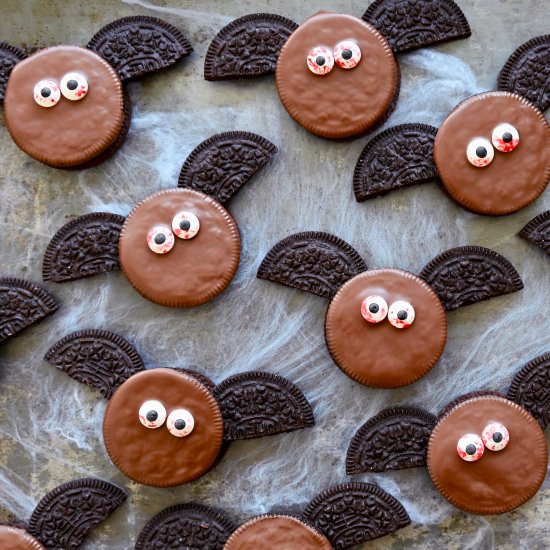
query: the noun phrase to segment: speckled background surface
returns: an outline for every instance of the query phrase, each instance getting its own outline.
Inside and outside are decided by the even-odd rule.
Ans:
[[[369,137],[337,144],[310,136],[290,119],[278,100],[272,77],[242,82],[208,83],[202,77],[204,56],[211,39],[222,26],[244,14],[264,11],[282,14],[299,22],[322,7],[361,16],[369,2],[335,0],[331,3],[255,0],[235,2],[158,0],[154,2],[97,0],[1,0],[0,40],[28,47],[85,43],[103,25],[119,17],[137,14],[158,15],[185,31],[196,52],[173,68],[129,85],[135,114],[127,141],[114,158],[96,168],[80,172],[64,172],[41,165],[19,151],[0,122],[0,208],[2,273],[41,282],[41,257],[50,238],[63,223],[82,213],[104,210],[127,214],[135,203],[156,190],[175,186],[180,167],[187,154],[202,140],[219,131],[245,129],[264,135],[280,148],[279,156],[228,205],[242,232],[243,254],[238,274],[227,291],[211,303],[189,311],[166,309],[143,300],[118,272],[62,285],[46,284],[62,304],[59,313],[1,346],[0,353],[0,517],[28,518],[40,497],[59,484],[80,476],[96,475],[124,486],[131,494],[127,502],[89,537],[84,549],[130,549],[143,524],[155,513],[174,503],[193,501],[222,507],[236,522],[273,509],[298,510],[328,485],[349,480],[344,471],[345,451],[356,428],[382,408],[392,404],[418,403],[434,412],[460,393],[476,389],[504,389],[524,362],[550,349],[550,337],[544,320],[549,314],[550,258],[515,235],[528,220],[550,207],[550,190],[525,210],[503,218],[491,219],[470,214],[451,202],[436,184],[407,189],[367,203],[355,203],[351,183],[354,164]],[[130,483],[110,462],[102,444],[101,422],[106,402],[98,395],[45,363],[43,353],[64,334],[80,328],[102,328],[118,332],[135,344],[148,367],[195,366],[219,382],[230,374],[253,368],[283,374],[297,384],[312,402],[317,422],[315,429],[235,444],[213,472],[191,484],[166,491]],[[348,379],[332,364],[323,340],[323,321],[327,303],[321,298],[255,279],[255,270],[271,246],[286,235],[301,230],[322,230],[337,234],[358,249],[370,267],[398,267],[417,272],[436,254],[455,245],[476,244],[492,247],[512,260],[525,282],[525,291],[449,313],[449,341],[441,360],[425,378],[409,387],[393,391],[370,389]],[[550,20],[545,0],[458,0],[472,27],[472,38],[399,56],[404,81],[398,108],[385,126],[415,121],[438,125],[459,101],[478,91],[494,89],[497,73],[509,54],[526,39],[548,32]],[[435,549],[546,548],[549,543],[550,479],[533,499],[515,512],[496,517],[478,517],[459,512],[445,502],[423,468],[353,478],[376,482],[401,500],[414,522],[410,526],[363,548]]]

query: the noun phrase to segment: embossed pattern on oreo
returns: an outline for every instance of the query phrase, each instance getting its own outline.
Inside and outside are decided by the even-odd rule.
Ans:
[[[523,227],[519,234],[519,236],[535,245],[540,247],[546,254],[550,255],[550,210],[548,210],[535,217]]]
[[[382,195],[394,189],[415,184],[423,183],[434,179],[438,174],[433,157],[433,148],[437,128],[422,124],[403,124],[386,129],[371,140],[363,150],[356,164],[353,179],[353,188],[357,201],[361,202],[373,197]]]
[[[63,282],[82,278],[109,271],[120,270],[118,255],[118,241],[125,218],[115,214],[98,212],[83,215],[67,223],[59,229],[49,243],[44,256],[42,271],[44,281]]]
[[[543,430],[550,424],[550,353],[545,353],[528,362],[515,376],[507,393],[507,398],[513,401],[524,407],[528,412],[532,414],[539,423]]]
[[[0,42],[0,101],[1,103],[4,99],[7,83],[9,76],[14,66],[20,61],[27,57],[26,53],[21,49],[13,46],[5,42]]]
[[[261,136],[246,131],[233,131],[216,134],[199,144],[188,156],[181,169],[178,180],[178,186],[191,188],[203,192],[223,204],[239,191],[242,186],[277,153],[277,147]]]
[[[5,277],[0,279],[0,343],[34,323],[55,312],[59,308],[53,297],[42,287],[21,279]]]
[[[336,550],[341,550],[388,534],[396,530],[409,525],[411,521],[404,507],[392,496],[374,484],[354,482],[337,485],[321,493],[310,502],[304,511],[303,518],[311,523],[328,538]]]
[[[426,455],[428,439],[438,419],[426,410],[414,407],[393,407],[385,409],[362,425],[354,436],[348,449],[346,460],[346,473],[350,475],[358,473],[372,471],[377,472],[421,466],[426,465]]]
[[[432,286],[439,297],[446,311],[451,311],[462,306],[482,301],[497,296],[518,291],[523,288],[523,283],[518,273],[512,264],[505,258],[493,250],[478,246],[465,246],[450,249],[437,256],[424,267],[419,276]]]
[[[468,22],[459,6],[452,0],[377,0],[371,4],[361,18],[371,24],[381,32],[388,41],[395,52],[403,52],[450,40],[469,37],[471,32]]]
[[[331,234],[320,232],[304,232],[294,234],[282,240],[271,249],[262,262],[258,270],[257,277],[307,291],[323,297],[332,298],[345,282],[362,271],[366,271],[367,267],[357,251],[343,240]]]
[[[261,76],[274,73],[280,50],[292,32],[298,28],[297,24],[287,18],[274,14],[259,13],[247,15],[233,21],[222,29],[215,37],[209,47],[205,59],[204,78],[211,81]]]
[[[219,404],[224,422],[224,440],[237,440],[248,439],[292,431],[313,426],[314,422],[313,414],[309,403],[301,391],[293,384],[283,377],[270,373],[252,371],[235,375],[226,379],[215,388],[213,393]]]
[[[60,340],[47,351],[45,358],[47,362],[65,372],[72,378],[93,388],[99,390],[105,399],[110,399],[115,390],[132,375],[144,369],[143,363],[134,346],[117,334],[102,330],[89,329],[72,333]]]

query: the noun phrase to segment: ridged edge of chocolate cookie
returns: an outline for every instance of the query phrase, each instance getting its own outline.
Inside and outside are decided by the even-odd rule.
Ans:
[[[527,223],[518,234],[522,238],[535,245],[541,248],[546,254],[550,255],[550,209],[538,215]]]

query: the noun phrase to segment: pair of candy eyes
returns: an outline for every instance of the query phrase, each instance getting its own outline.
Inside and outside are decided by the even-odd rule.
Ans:
[[[59,84],[55,81],[50,79],[45,79],[38,82],[34,87],[33,94],[35,102],[39,105],[47,108],[55,106],[60,100],[61,94],[66,98],[72,101],[77,101],[84,98],[88,91],[88,83],[85,77],[81,74],[72,72],[64,75]]]
[[[411,326],[415,318],[415,311],[412,305],[405,301],[399,300],[392,303],[389,307],[386,301],[383,297],[376,295],[372,295],[365,298],[361,304],[361,313],[364,319],[370,323],[378,323],[384,320],[387,316],[390,323],[396,328],[401,329]]]
[[[172,228],[162,225],[158,225],[151,228],[147,235],[147,242],[150,249],[157,254],[165,254],[171,250],[175,243],[174,235],[181,239],[188,240],[195,237],[199,231],[200,227],[200,223],[198,217],[194,214],[190,212],[180,212],[174,216],[171,224]]]
[[[462,459],[469,462],[477,461],[482,457],[485,448],[494,451],[498,451],[502,450],[508,445],[510,438],[508,430],[504,425],[497,423],[490,423],[484,429],[481,436],[472,433],[463,435],[459,440],[457,446],[457,452]]]
[[[167,430],[175,437],[184,437],[190,434],[194,428],[194,418],[188,410],[182,408],[173,410],[168,415],[165,407],[160,401],[154,400],[150,400],[143,403],[139,410],[139,419],[142,425],[150,429],[156,429],[162,426],[166,420]]]
[[[494,149],[505,153],[513,151],[519,145],[519,134],[516,128],[507,123],[502,123],[495,127],[492,133],[491,142],[487,138],[480,137],[473,139],[469,144],[467,148],[467,157],[470,163],[477,167],[484,167],[490,164],[494,157]]]
[[[307,58],[307,65],[310,71],[317,75],[327,75],[333,68],[335,63],[340,67],[344,69],[351,69],[357,66],[361,59],[361,51],[358,45],[354,41],[346,40],[337,44],[333,50],[324,46],[316,46],[309,51]]]

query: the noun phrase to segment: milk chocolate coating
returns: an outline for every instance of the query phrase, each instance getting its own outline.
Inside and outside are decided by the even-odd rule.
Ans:
[[[264,516],[248,521],[235,531],[226,543],[223,550],[271,550],[275,549],[294,550],[332,550],[332,546],[326,537],[296,518],[285,516]]]
[[[136,373],[118,388],[109,402],[104,417],[103,432],[106,449],[113,462],[125,475],[142,484],[161,487],[176,486],[193,480],[205,474],[214,463],[221,449],[223,432],[222,416],[217,403],[206,387],[193,378],[171,369],[159,368]],[[146,428],[140,422],[138,412],[142,404],[149,400],[159,400],[164,406],[168,416],[173,409],[185,408],[192,414],[195,422],[193,431],[187,437],[177,437],[170,434],[165,423],[157,429]]]
[[[119,242],[119,253],[121,268],[132,286],[146,298],[161,305],[177,307],[191,307],[210,301],[227,287],[235,275],[240,260],[240,238],[237,225],[230,215],[217,201],[202,193],[190,189],[182,188],[158,192],[145,199],[132,210],[123,226]],[[166,254],[157,254],[150,250],[147,243],[147,234],[152,227],[159,224],[171,228],[174,216],[183,211],[191,211],[199,218],[200,230],[194,238],[185,241],[175,236],[175,246]]]
[[[336,295],[329,306],[325,322],[325,335],[329,351],[337,365],[349,376],[360,383],[375,387],[394,388],[412,383],[427,373],[438,360],[445,347],[447,335],[446,316],[440,301],[430,286],[416,276],[403,271],[391,269],[367,271],[356,276],[345,284]],[[391,325],[387,318],[376,324],[369,323],[361,316],[361,302],[370,295],[378,295],[385,299],[389,307],[396,300],[408,301],[416,311],[413,324],[409,328],[398,329]]]
[[[44,546],[32,536],[22,529],[9,526],[0,526],[0,548],[3,550],[45,550]]]
[[[480,214],[501,215],[512,213],[533,202],[545,189],[550,179],[550,128],[543,114],[529,102],[520,96],[504,92],[490,92],[474,96],[461,103],[444,121],[437,134],[434,146],[434,156],[438,171],[446,189],[455,200],[467,209]],[[495,150],[494,159],[488,166],[480,168],[471,165],[466,156],[467,145],[475,138],[483,137],[491,141],[492,132],[499,123],[509,123],[519,131],[519,144],[515,150],[505,153]]]
[[[364,133],[384,115],[392,100],[398,81],[397,67],[393,53],[385,38],[373,27],[360,19],[349,15],[321,12],[302,23],[283,46],[276,67],[276,84],[281,101],[291,116],[309,131],[319,136],[329,138],[344,138]],[[359,64],[354,68],[346,70],[335,65],[331,72],[322,76],[316,75],[309,70],[306,61],[309,51],[316,46],[325,46],[332,49],[342,40],[351,40],[357,43],[362,54]]]
[[[537,493],[546,475],[548,456],[547,444],[544,433],[535,419],[522,407],[502,397],[489,396],[474,398],[461,403],[438,422],[429,440],[427,458],[429,473],[434,483],[443,496],[453,505],[467,512],[478,514],[497,514],[510,511],[523,504]],[[492,451],[485,449],[483,456],[475,462],[468,462],[461,459],[456,450],[458,439],[469,432],[481,436],[483,429],[492,422],[502,423],[508,430],[511,440],[502,451]]]
[[[14,68],[9,78],[4,105],[7,127],[15,143],[30,156],[46,164],[56,167],[74,166],[88,161],[100,154],[115,140],[121,129],[124,118],[122,84],[114,69],[101,57],[87,49],[71,46],[58,46],[45,49],[18,63]],[[71,71],[82,74],[88,82],[88,92],[82,100],[70,101],[62,95],[58,103],[54,107],[46,108],[36,104],[33,95],[34,86],[42,79],[51,79],[59,84],[63,76]]]

